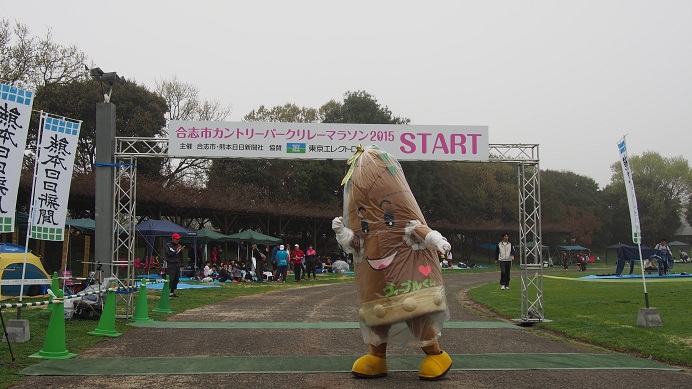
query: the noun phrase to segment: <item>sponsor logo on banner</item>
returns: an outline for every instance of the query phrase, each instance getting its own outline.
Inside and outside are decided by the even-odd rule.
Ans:
[[[289,153],[299,153],[303,154],[306,153],[306,144],[304,143],[288,143],[286,146],[286,152]]]

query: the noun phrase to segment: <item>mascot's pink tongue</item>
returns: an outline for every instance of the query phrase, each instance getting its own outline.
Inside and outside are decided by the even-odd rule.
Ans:
[[[371,267],[376,270],[381,270],[387,268],[391,263],[395,257],[398,252],[398,250],[392,254],[388,256],[381,259],[369,259],[367,260]]]

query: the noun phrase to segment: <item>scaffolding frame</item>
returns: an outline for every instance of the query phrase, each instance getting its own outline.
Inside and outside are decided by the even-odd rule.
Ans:
[[[522,324],[531,324],[544,321],[543,266],[542,256],[539,152],[537,144],[489,144],[489,162],[513,163],[517,165],[518,176],[519,254],[521,273],[521,311],[520,318],[514,320]],[[113,223],[115,236],[112,253],[112,274],[120,279],[123,286],[134,286],[135,269],[134,264],[136,197],[136,166],[137,158],[168,157],[168,142],[167,138],[143,137],[115,137],[115,157],[117,170],[114,178],[115,192]],[[132,293],[121,295],[119,302],[125,305],[126,316],[130,317],[133,310]],[[124,266],[126,277],[117,277]],[[121,261],[120,253],[127,253]]]
[[[499,144],[490,146],[490,162],[516,163],[517,167],[518,189],[519,251],[518,249],[521,281],[521,304],[520,317],[513,320],[523,325],[529,325],[540,322],[545,321],[543,282],[543,272],[541,222],[540,187],[539,149],[537,144]]]

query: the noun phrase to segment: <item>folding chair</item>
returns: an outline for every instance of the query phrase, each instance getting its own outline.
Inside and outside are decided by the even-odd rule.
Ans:
[[[75,293],[75,282],[71,279],[72,277],[72,271],[70,270],[64,270],[62,271],[61,272],[61,277],[63,277],[63,292],[65,296],[72,295]]]

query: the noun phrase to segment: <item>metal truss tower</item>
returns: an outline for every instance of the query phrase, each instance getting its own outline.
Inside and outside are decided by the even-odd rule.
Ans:
[[[522,324],[530,325],[545,320],[543,297],[543,269],[541,228],[540,177],[538,145],[512,144],[503,144],[499,145],[490,145],[490,162],[515,163],[517,166],[518,185],[519,237],[519,254],[521,274],[521,310],[520,317],[514,320]]]
[[[539,157],[537,144],[489,144],[490,162],[513,163],[517,165],[518,173],[519,256],[521,271],[521,314],[517,321],[523,324],[531,324],[544,321],[543,288],[543,266],[542,255]],[[168,158],[168,140],[164,138],[138,138],[116,137],[116,159],[114,223],[115,241],[113,248],[113,274],[125,271],[124,283],[134,286],[134,256],[136,201],[136,166],[137,158],[157,157]],[[132,299],[130,294],[126,302],[128,314],[132,312]]]

